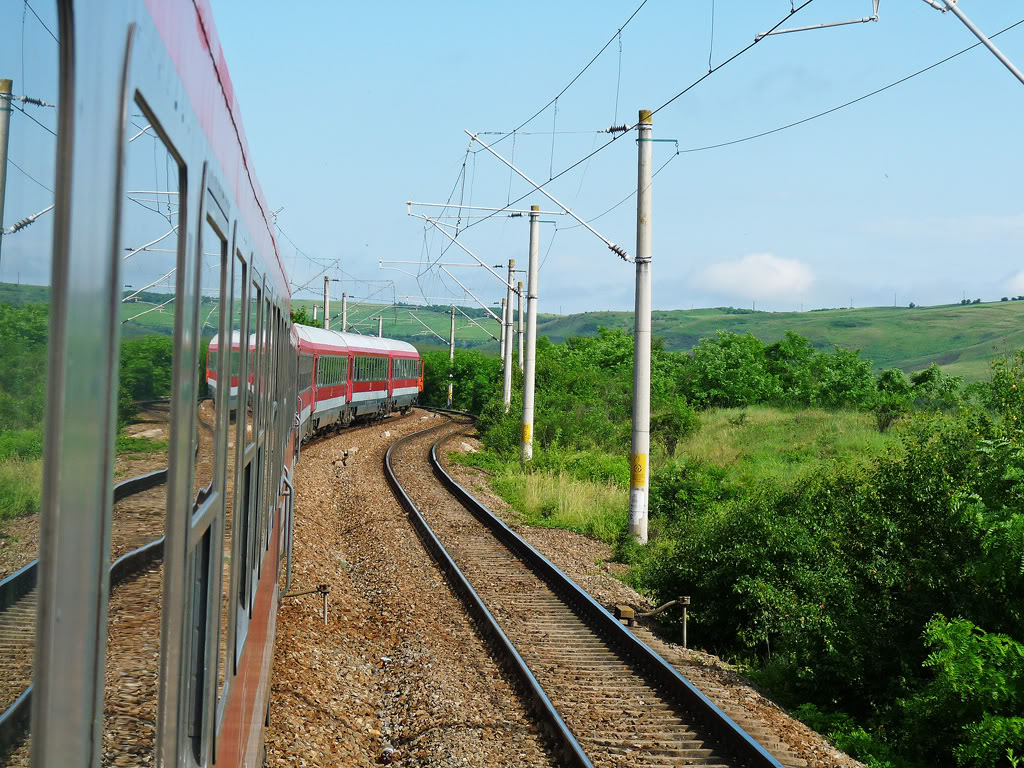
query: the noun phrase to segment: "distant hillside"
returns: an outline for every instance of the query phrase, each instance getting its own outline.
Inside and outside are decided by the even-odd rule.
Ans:
[[[958,304],[916,308],[876,307],[781,313],[740,310],[730,308],[656,311],[651,318],[654,336],[662,338],[669,349],[690,350],[703,337],[712,336],[718,331],[749,332],[768,343],[775,342],[789,329],[808,338],[817,349],[829,349],[833,345],[862,350],[864,357],[872,361],[876,369],[899,367],[908,372],[926,367],[934,361],[949,373],[973,380],[987,377],[989,360],[1024,347],[1024,300],[962,306]],[[538,319],[538,333],[558,342],[572,336],[596,334],[598,326],[633,330],[633,314],[624,312],[588,312],[569,316],[541,315]]]
[[[778,340],[788,329],[807,337],[816,348],[829,349],[834,345],[861,350],[865,358],[871,360],[877,370],[895,366],[910,372],[937,362],[948,372],[972,380],[986,378],[992,358],[1024,348],[1024,300],[963,305],[958,304],[916,308],[876,307],[780,313],[729,308],[659,311],[652,313],[653,332],[671,349],[688,351],[702,339],[719,331],[749,332],[768,343]],[[384,315],[384,335],[407,340],[423,347],[446,344],[450,320],[443,308],[386,308],[382,305],[352,302],[348,319],[363,333],[376,334],[378,312]],[[571,315],[539,314],[538,334],[558,343],[571,336],[596,335],[599,326],[633,331],[632,312],[587,312]],[[174,312],[171,306],[160,307],[165,297],[146,294],[147,301],[132,301],[122,305],[122,335],[129,336],[144,333],[172,333]],[[487,334],[497,334],[497,325],[492,319],[474,318],[486,331],[457,315],[456,345],[497,353],[497,346]],[[0,283],[0,303],[47,302],[50,290],[46,287]],[[297,300],[292,305],[312,311],[312,300]],[[340,300],[332,304],[332,313],[340,311]],[[215,324],[216,316],[205,312]]]

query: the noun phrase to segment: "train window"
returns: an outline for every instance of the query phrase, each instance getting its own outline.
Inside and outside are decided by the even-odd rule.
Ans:
[[[7,153],[0,169],[0,200],[6,184],[6,204],[0,203],[0,238],[0,440],[0,506],[0,580],[6,579],[38,556],[43,475],[43,451],[47,429],[59,428],[59,420],[49,421],[45,406],[49,344],[52,273],[57,144],[59,45],[46,30],[57,30],[57,2],[33,3],[40,16],[23,21],[24,8],[10,3],[0,4],[0,24],[6,32],[0,50],[0,78],[21,74],[20,78],[0,80],[0,117],[9,132]],[[4,614],[5,636],[0,645],[0,665],[4,673],[4,710],[31,684],[36,597],[28,579],[8,582],[14,602]],[[11,99],[25,93],[45,101],[45,107]],[[27,746],[16,749],[24,754],[27,763]],[[91,366],[97,377],[106,372]],[[11,755],[11,765],[18,761],[17,755]],[[98,337],[94,342],[98,350],[102,343]],[[20,45],[14,29],[22,36]]]
[[[195,281],[197,264],[185,246],[185,225],[180,215],[183,165],[154,114],[141,98],[129,107],[123,142],[124,157],[120,214],[120,369],[118,401],[119,434],[115,480],[143,475],[180,457],[185,465],[179,476],[187,479],[197,438],[191,410],[185,407],[172,423],[171,405],[176,395],[172,372],[176,353],[194,372],[200,387],[206,380],[207,355],[195,345],[176,342],[194,339],[192,329],[196,320]],[[153,754],[159,678],[156,667],[161,654],[161,604],[164,578],[162,566],[133,579],[111,594],[108,611],[110,626],[129,620],[138,637],[147,638],[142,646],[122,640],[119,632],[111,631],[107,648],[103,753],[111,762],[156,762]],[[174,487],[163,485],[113,504],[110,559],[114,560],[160,539],[172,519],[178,529],[192,507],[191,483]],[[171,455],[168,447],[177,445],[177,452]]]
[[[198,336],[200,350],[205,352],[200,358],[217,358],[228,345],[220,342],[222,280],[227,262],[227,241],[213,215],[215,211],[222,216],[212,195],[207,195],[208,214],[200,231],[199,267]],[[218,417],[224,389],[215,375],[205,376],[200,368],[197,383],[196,425],[195,443],[196,447],[193,492],[198,494],[201,488],[207,494],[218,480],[221,452],[214,449],[217,444],[215,437],[220,421]],[[210,344],[214,344],[214,355],[209,354]]]
[[[244,332],[243,322],[245,318],[243,290],[246,285],[246,265],[243,255],[236,249],[231,268],[230,287],[230,304],[226,311],[230,319],[228,337],[231,341],[231,354],[227,373],[218,382],[224,389],[221,407],[228,409],[229,425],[226,431],[226,481],[221,592],[221,607],[218,658],[218,703],[224,698],[233,668],[228,657],[227,649],[232,647],[234,604],[230,597],[233,593],[232,574],[238,572],[230,566],[239,555],[235,550],[237,544],[232,535],[233,527],[238,514],[236,503],[236,489],[241,471],[244,446],[243,419],[239,417],[240,409],[245,407],[245,387],[241,386],[242,351],[246,348],[240,343]]]

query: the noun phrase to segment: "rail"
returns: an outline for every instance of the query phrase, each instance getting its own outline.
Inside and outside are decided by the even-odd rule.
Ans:
[[[750,768],[781,768],[781,764],[678,671],[645,644],[541,553],[515,533],[444,470],[437,456],[437,450],[442,437],[432,445],[430,458],[433,471],[443,485],[507,548],[514,553],[558,594],[567,605],[611,646],[642,670],[685,711],[705,725],[708,734],[724,752]],[[389,481],[394,489],[396,483],[389,474]]]
[[[120,556],[110,567],[110,583],[111,589],[148,567],[163,555],[164,536]],[[0,716],[0,755],[17,743],[26,728],[30,710],[32,687],[31,683]],[[31,592],[37,585],[38,558],[0,582],[0,612],[5,611]],[[126,479],[115,485],[113,495],[114,503],[167,482],[167,468]]]
[[[427,550],[438,563],[443,573],[487,640],[499,651],[504,661],[523,687],[535,708],[550,729],[563,755],[568,763],[579,768],[592,768],[592,764],[517,650],[500,627],[478,594],[447,552],[395,476],[391,462],[392,451],[398,446],[427,432],[442,428],[443,424],[412,433],[392,443],[385,455],[383,464],[386,478],[396,497],[408,513]],[[446,413],[466,414],[438,409],[430,409]]]

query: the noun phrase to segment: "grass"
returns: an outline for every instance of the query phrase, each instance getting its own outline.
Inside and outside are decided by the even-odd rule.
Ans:
[[[628,491],[617,484],[579,480],[564,473],[555,474],[548,472],[525,473],[517,468],[510,468],[505,472],[496,476],[491,480],[494,491],[517,510],[528,525],[566,529],[610,543],[616,542],[627,526]]]
[[[678,444],[674,459],[693,459],[725,469],[728,484],[751,489],[767,481],[787,485],[836,464],[864,468],[897,440],[895,433],[879,434],[872,414],[848,411],[833,412],[816,409],[793,411],[761,406],[742,409],[714,409],[700,414],[701,429]],[[524,472],[516,460],[503,458],[487,451],[471,454],[451,453],[452,462],[485,469],[492,489],[531,525],[566,529],[614,544],[627,529],[628,481],[600,480],[609,475],[605,466],[612,457],[584,452],[566,454],[537,450],[534,472]]]
[[[751,485],[767,480],[787,484],[818,471],[825,464],[842,464],[863,466],[882,453],[895,439],[893,433],[879,434],[872,414],[849,411],[832,412],[816,409],[793,411],[758,406],[744,409],[714,409],[700,414],[701,427],[695,434],[680,442],[675,454],[677,458],[693,458],[728,470],[730,482],[740,485]]]
[[[116,451],[117,455],[148,453],[157,453],[166,451],[168,447],[168,442],[161,440],[154,440],[147,438],[118,435],[116,445]]]
[[[0,522],[36,513],[39,509],[41,497],[42,477],[42,459],[32,460],[9,460],[0,462]]]

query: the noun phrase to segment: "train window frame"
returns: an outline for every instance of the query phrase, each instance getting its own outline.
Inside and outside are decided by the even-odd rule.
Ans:
[[[223,386],[218,386],[214,393],[215,416],[211,478],[207,486],[195,493],[186,542],[189,594],[187,605],[183,675],[186,736],[196,763],[202,764],[212,744],[212,728],[215,720],[217,667],[219,660],[219,633],[223,552],[225,459],[227,426]],[[196,234],[195,311],[193,330],[196,358],[199,354],[202,306],[201,276],[208,244],[204,241],[211,232],[219,249],[217,256],[217,339],[224,339],[230,326],[230,315],[223,311],[225,295],[230,309],[228,257],[230,253],[225,197],[207,164],[203,170],[204,184]],[[197,396],[192,415],[195,431],[199,428],[200,403]],[[225,349],[230,353],[231,345],[218,344],[219,369],[223,369]],[[196,462],[193,457],[192,472],[196,472]]]
[[[235,651],[235,639],[237,631],[238,602],[235,598],[238,586],[237,581],[242,572],[237,566],[239,559],[240,537],[236,535],[238,529],[245,440],[245,425],[244,410],[247,406],[248,346],[247,340],[248,304],[248,263],[238,243],[238,226],[236,222],[231,274],[230,305],[226,314],[229,319],[228,327],[231,334],[230,345],[233,354],[234,341],[232,325],[235,309],[234,289],[236,273],[239,277],[240,295],[237,299],[239,303],[239,355],[236,409],[236,418],[233,426],[235,451],[230,471],[234,478],[231,505],[231,561],[228,573],[227,596],[228,610],[224,626],[219,626],[219,632],[226,633],[226,649],[223,687],[218,691],[219,697],[216,704],[216,722],[214,732],[214,751],[233,681],[238,671],[238,656]],[[234,365],[229,361],[227,386],[229,409],[231,381]],[[221,661],[218,636],[217,673]],[[226,532],[227,499],[225,494],[225,536]],[[221,600],[225,585],[221,584]]]

